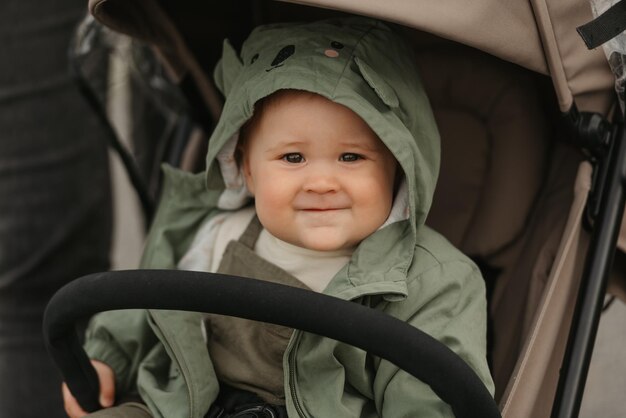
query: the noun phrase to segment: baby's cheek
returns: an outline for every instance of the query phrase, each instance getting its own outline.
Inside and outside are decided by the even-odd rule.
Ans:
[[[270,225],[280,224],[283,220],[284,222],[285,212],[288,207],[288,203],[278,190],[278,187],[268,187],[264,188],[257,188],[257,192],[255,196],[255,204],[257,213],[268,230]]]
[[[281,196],[280,187],[279,183],[272,186],[271,184],[266,184],[262,187],[258,187],[255,199],[259,200],[261,204],[265,207],[272,209],[280,208],[284,204],[283,201],[284,200]]]

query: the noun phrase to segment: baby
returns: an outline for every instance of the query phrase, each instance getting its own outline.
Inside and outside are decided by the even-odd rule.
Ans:
[[[304,24],[282,24],[257,27],[237,54],[227,41],[214,77],[226,100],[222,116],[210,140],[206,177],[167,168],[162,201],[149,237],[142,268],[175,268],[235,274],[304,288],[360,303],[401,319],[439,339],[462,357],[493,392],[493,386],[485,358],[486,304],[483,281],[475,265],[424,223],[432,198],[439,166],[439,139],[431,109],[415,71],[410,52],[385,24],[367,19],[355,18]],[[90,415],[96,417],[145,417],[186,418],[251,416],[332,417],[453,417],[451,409],[434,394],[429,387],[387,361],[337,341],[292,329],[229,317],[186,312],[150,311],[120,311],[100,314],[91,320],[85,346],[101,379],[101,404],[109,408],[114,401],[135,400]],[[86,415],[64,387],[66,410],[72,418]]]

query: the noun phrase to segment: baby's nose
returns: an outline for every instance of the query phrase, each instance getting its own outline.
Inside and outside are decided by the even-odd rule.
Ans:
[[[314,173],[308,176],[304,184],[304,188],[306,192],[322,193],[337,192],[340,188],[340,184],[336,176],[332,172],[326,171],[319,171],[321,172]]]

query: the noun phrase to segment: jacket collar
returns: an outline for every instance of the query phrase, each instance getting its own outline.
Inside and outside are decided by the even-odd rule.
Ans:
[[[324,293],[349,300],[368,295],[381,295],[388,301],[404,300],[407,296],[407,273],[413,259],[415,240],[409,220],[403,220],[389,225],[377,231],[360,243],[348,264],[337,274],[329,284]]]

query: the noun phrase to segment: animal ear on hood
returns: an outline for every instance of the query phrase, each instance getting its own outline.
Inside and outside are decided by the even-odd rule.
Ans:
[[[354,60],[362,76],[368,84],[385,104],[391,108],[397,108],[399,105],[399,100],[393,88],[372,68],[363,60],[356,56],[355,55]]]
[[[243,68],[243,64],[234,48],[228,39],[225,39],[223,43],[223,51],[221,59],[218,62],[214,71],[213,77],[218,88],[224,96],[228,96],[229,93],[236,79],[237,79]]]

